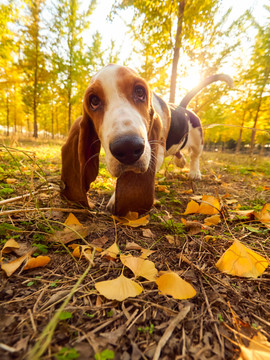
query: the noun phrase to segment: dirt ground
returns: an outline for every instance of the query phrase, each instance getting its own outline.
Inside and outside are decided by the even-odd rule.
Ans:
[[[47,266],[25,271],[19,270],[9,277],[0,270],[0,359],[103,359],[135,360],[156,359],[168,360],[175,359],[212,359],[238,359],[240,353],[239,344],[247,345],[251,337],[259,331],[269,339],[270,325],[270,267],[256,279],[236,277],[221,273],[214,265],[235,238],[265,257],[270,257],[270,231],[262,223],[235,215],[233,211],[239,207],[258,210],[270,200],[270,162],[266,160],[251,159],[248,163],[240,156],[224,154],[204,153],[201,164],[203,177],[201,181],[189,181],[187,173],[168,163],[157,176],[156,203],[150,213],[150,222],[145,226],[136,228],[120,225],[115,226],[110,214],[106,212],[106,204],[110,197],[113,181],[101,165],[101,174],[88,195],[93,206],[92,210],[74,209],[73,213],[83,225],[91,227],[85,239],[88,243],[104,237],[108,239],[103,248],[108,248],[116,239],[121,252],[140,256],[140,250],[127,250],[127,244],[134,242],[145,248],[155,250],[149,257],[159,271],[173,270],[196,289],[197,295],[189,300],[176,300],[170,296],[160,294],[155,283],[139,278],[144,290],[139,296],[127,299],[121,302],[109,300],[98,294],[94,282],[116,278],[121,274],[123,266],[119,259],[109,261],[97,251],[90,269],[64,309],[67,314],[47,330],[48,342],[42,355],[35,357],[28,353],[44,334],[44,330],[89,265],[85,259],[74,259],[65,246],[50,240],[52,229],[62,229],[62,224],[71,211],[70,206],[59,198],[60,160],[56,155],[52,159],[39,162],[38,154],[35,159],[27,153],[19,154],[11,150],[2,149],[1,156],[2,167],[0,182],[3,190],[9,177],[17,181],[8,187],[14,190],[12,194],[2,191],[0,219],[1,249],[7,239],[13,238],[27,247],[37,246],[37,253],[46,254],[52,259]],[[215,226],[193,233],[190,228],[183,226],[181,218],[203,222],[205,215],[182,215],[192,196],[205,194],[218,197],[222,204],[222,221]],[[29,196],[2,204],[3,200],[29,193]],[[6,254],[3,260],[11,260],[17,257],[13,254]],[[125,267],[124,274],[132,279],[132,272]],[[83,243],[81,239],[70,243]],[[151,230],[146,236],[145,229]]]

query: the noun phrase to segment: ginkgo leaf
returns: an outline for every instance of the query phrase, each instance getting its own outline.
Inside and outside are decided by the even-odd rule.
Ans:
[[[155,269],[155,265],[152,261],[146,260],[140,257],[135,257],[131,255],[127,255],[121,254],[120,257],[121,262],[127,267],[134,273],[135,277],[139,277],[140,276],[145,278],[150,281],[155,281],[158,272],[156,268]]]
[[[195,289],[188,283],[184,280],[177,274],[173,272],[167,272],[159,277],[156,281],[157,286],[158,284],[158,289],[160,290],[161,294],[170,295],[174,298],[177,299],[186,299],[194,297],[196,293]]]
[[[260,332],[258,332],[251,340],[248,347],[244,346],[245,345],[240,345],[241,354],[237,360],[270,360],[270,343],[268,342],[266,337]]]
[[[149,256],[157,250],[153,250],[142,248],[141,249],[141,258],[145,259]]]
[[[26,260],[30,255],[29,253],[26,254],[10,262],[6,263],[2,263],[1,265],[1,269],[5,271],[5,272],[8,277],[12,275]]]
[[[217,225],[220,221],[220,215],[216,214],[214,215],[213,215],[204,219],[204,221],[205,225],[209,226],[213,225]]]
[[[15,249],[19,249],[20,247],[20,245],[12,238],[13,239],[9,239],[5,244],[1,251],[2,254],[6,254],[11,252]]]
[[[118,246],[115,241],[112,245],[101,253],[101,256],[104,256],[108,258],[109,259],[116,259],[118,254],[120,253]]]
[[[93,262],[92,253],[92,249],[89,245],[73,244],[68,246],[74,249],[73,250],[72,255],[77,258],[79,258],[84,257],[87,261],[92,262]]]
[[[70,213],[64,223],[69,226],[74,225],[82,225],[73,213]]]
[[[191,200],[187,205],[185,212],[184,211],[183,215],[193,214],[191,213],[197,213],[199,209],[199,207],[200,207],[198,203],[193,200]]]
[[[237,276],[246,277],[256,278],[262,274],[269,265],[268,261],[263,257],[252,250],[241,244],[239,240],[235,240],[228,250],[223,254],[216,264],[216,266],[220,271],[228,274]]]
[[[50,261],[50,257],[41,255],[36,257],[30,257],[23,269],[24,270],[32,269],[33,268],[46,266]]]
[[[220,204],[218,199],[213,196],[207,195],[203,195],[202,200],[202,201],[199,208],[198,213],[203,214],[209,215],[213,215],[219,213],[220,208]]]
[[[113,280],[101,281],[103,282],[97,282],[95,285],[96,290],[102,295],[109,299],[113,300],[122,301],[130,297],[135,297],[140,294],[143,290],[143,288],[138,284],[130,279],[126,278],[122,273],[119,277]]]
[[[121,217],[111,216],[116,220],[117,220],[119,224],[128,226],[132,227],[145,226],[149,223],[149,216],[148,214],[145,216],[140,218],[134,219],[130,219],[127,217]]]

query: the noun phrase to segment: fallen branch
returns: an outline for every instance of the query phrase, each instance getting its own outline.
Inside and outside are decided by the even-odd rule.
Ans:
[[[175,318],[173,318],[169,325],[162,336],[159,341],[154,355],[153,360],[157,360],[160,358],[160,354],[163,347],[164,347],[168,340],[171,336],[175,328],[186,316],[190,310],[191,306],[189,305],[187,305],[181,310]]]

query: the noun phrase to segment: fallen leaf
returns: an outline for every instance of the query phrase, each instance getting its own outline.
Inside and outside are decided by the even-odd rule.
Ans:
[[[127,242],[126,247],[126,249],[127,251],[132,250],[141,250],[142,248],[140,245],[134,242]]]
[[[130,297],[135,297],[140,294],[143,290],[143,288],[138,284],[130,279],[126,278],[122,273],[119,277],[113,280],[101,281],[103,282],[97,282],[95,285],[96,290],[102,295],[109,299],[113,300],[122,301]]]
[[[213,215],[204,219],[204,221],[205,225],[209,226],[213,225],[217,225],[220,221],[220,215],[216,214],[214,215]]]
[[[240,347],[241,353],[238,359],[239,360],[270,360],[270,343],[268,342],[266,337],[260,332],[258,332],[251,340],[248,347],[247,347],[243,345],[239,345]]]
[[[199,208],[198,213],[203,214],[209,215],[213,215],[219,213],[220,208],[220,204],[218,199],[213,196],[203,195],[202,200],[202,201]]]
[[[166,185],[157,185],[156,188],[157,191],[160,192],[170,193],[170,192],[167,187]]]
[[[157,251],[156,250],[152,250],[143,248],[141,248],[141,258],[145,259],[153,253]]]
[[[69,226],[76,225],[82,225],[73,213],[70,213],[64,223],[64,224]]]
[[[145,278],[150,281],[155,281],[158,272],[156,268],[155,269],[155,265],[152,261],[146,260],[140,257],[135,257],[131,255],[127,255],[121,254],[120,257],[121,262],[127,267],[134,273],[135,277],[139,277],[140,276]]]
[[[194,297],[196,293],[195,289],[188,283],[184,280],[177,274],[173,272],[167,272],[159,277],[156,281],[157,286],[158,284],[158,289],[160,290],[161,294],[167,295],[171,295],[174,299],[186,299]]]
[[[91,246],[92,245],[96,247],[100,247],[102,248],[108,240],[108,237],[107,236],[103,236],[101,237],[96,239],[91,242]]]
[[[69,245],[73,250],[72,255],[77,258],[79,258],[83,257],[88,261],[92,263],[93,262],[92,253],[92,248],[88,245],[74,244]]]
[[[268,228],[270,228],[270,203],[266,203],[260,212],[254,212],[255,218],[256,218]]]
[[[191,200],[187,205],[185,212],[184,211],[183,215],[193,214],[191,213],[197,213],[199,209],[200,205],[196,202],[193,200]]]
[[[20,245],[12,238],[8,240],[7,241],[3,247],[1,251],[1,254],[6,254],[11,252],[15,250],[15,249],[19,249],[20,247]],[[0,256],[0,260],[1,258],[3,256]]]
[[[26,270],[38,267],[43,267],[47,265],[50,261],[50,257],[41,255],[40,255],[36,257],[30,257],[23,269],[24,270]]]
[[[150,229],[143,229],[142,231],[142,235],[145,237],[149,238],[153,238],[154,236],[154,235]]]
[[[116,243],[115,241],[112,245],[101,253],[101,256],[105,256],[108,260],[114,260],[118,257],[117,256],[120,252],[117,244]]]
[[[256,278],[262,274],[268,266],[269,264],[268,260],[242,244],[237,240],[235,240],[228,250],[223,254],[216,264],[216,267],[222,272],[232,275],[243,277],[247,277]]]
[[[187,189],[189,190],[185,190],[179,193],[186,194],[192,194],[193,192],[193,190],[191,189]]]
[[[29,253],[26,254],[10,262],[6,263],[1,263],[1,267],[5,272],[8,277],[12,275],[27,259],[30,255]]]
[[[133,227],[144,226],[148,224],[149,222],[149,214],[148,214],[145,216],[140,218],[134,219],[133,220],[126,217],[121,217],[111,216],[116,220],[117,220],[119,224],[128,226]]]
[[[11,178],[7,178],[6,181],[7,184],[13,184],[17,182],[17,179]]]

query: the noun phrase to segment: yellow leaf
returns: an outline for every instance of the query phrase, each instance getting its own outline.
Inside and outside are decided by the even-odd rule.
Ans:
[[[235,240],[228,250],[223,254],[216,264],[216,267],[222,272],[232,275],[243,277],[247,277],[256,278],[262,274],[269,265],[268,261],[263,257],[250,249],[246,247],[237,240]]]
[[[6,272],[6,274],[8,277],[12,275],[22,264],[26,259],[30,256],[29,253],[26,254],[8,263],[1,264],[1,268]]]
[[[50,261],[50,257],[46,256],[44,256],[40,255],[35,258],[33,257],[29,258],[29,259],[23,269],[24,270],[32,269],[33,268],[46,266]]]
[[[122,273],[119,277],[113,280],[109,280],[96,283],[95,286],[96,290],[102,295],[109,299],[113,300],[122,301],[130,297],[135,297],[140,294],[143,290],[143,288],[138,284],[130,279],[126,278]]]
[[[260,212],[254,212],[255,217],[268,228],[270,228],[270,203],[266,203]]]
[[[77,258],[80,258],[81,256],[80,245],[73,244],[71,245],[75,245],[74,249],[72,253],[73,256]]]
[[[68,246],[74,249],[73,250],[72,255],[77,258],[81,258],[83,256],[87,261],[92,262],[93,262],[92,255],[92,250],[90,246],[89,245],[73,244],[72,244]]]
[[[152,261],[146,260],[140,257],[135,257],[131,255],[127,255],[121,254],[120,257],[121,262],[130,269],[134,273],[135,277],[139,277],[140,276],[145,278],[150,281],[155,281],[158,272],[156,268],[155,269],[155,265]]]
[[[114,216],[112,216],[113,218],[117,220],[120,224],[129,226],[133,227],[144,226],[148,224],[149,222],[149,215],[147,214],[146,216],[136,219],[131,220],[131,219],[124,217],[125,218],[121,218]]]
[[[184,211],[183,215],[193,214],[191,213],[197,213],[199,209],[199,207],[200,207],[198,203],[193,200],[191,200],[187,205],[185,212]]]
[[[13,251],[15,249],[19,249],[20,247],[20,245],[13,239],[9,239],[5,244],[3,248],[2,249],[1,253],[3,254],[5,253],[9,253]]]
[[[240,345],[241,353],[238,359],[239,360],[270,360],[270,344],[267,340],[267,339],[262,333],[258,332],[251,340],[248,347],[243,346],[245,345]]]
[[[179,275],[173,272],[169,272],[162,275],[156,280],[156,284],[158,285],[158,288],[162,294],[171,295],[173,298],[178,299],[186,299],[194,297],[196,293],[195,289],[191,285],[181,278],[180,279]]]
[[[204,219],[204,221],[205,225],[209,226],[213,225],[217,225],[220,221],[220,215],[216,214],[216,215],[211,216]]]
[[[157,250],[153,250],[142,248],[141,249],[141,258],[145,259],[149,256]]]
[[[17,182],[17,179],[11,178],[7,178],[6,181],[7,184],[13,184]]]
[[[157,191],[160,192],[170,193],[171,192],[167,189],[166,185],[157,185],[156,188]]]
[[[213,197],[214,196],[203,195],[202,200],[202,202],[199,207],[198,212],[199,213],[201,214],[212,215],[219,213],[220,208],[220,204],[217,198]]]
[[[120,252],[117,244],[116,243],[115,241],[112,245],[101,253],[101,256],[104,256],[110,259],[110,258],[115,259],[117,258],[117,256]]]
[[[82,225],[79,221],[75,216],[73,213],[70,213],[64,223],[69,226],[76,225]]]

